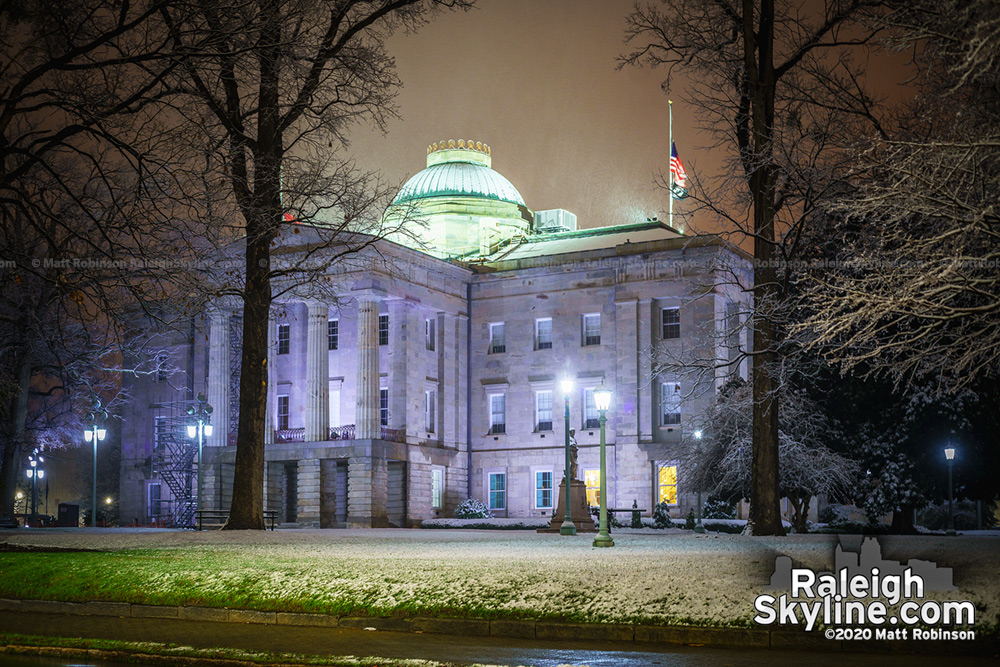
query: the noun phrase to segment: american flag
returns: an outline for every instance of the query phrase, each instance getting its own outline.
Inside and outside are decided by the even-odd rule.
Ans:
[[[688,196],[687,187],[687,176],[683,166],[677,154],[676,144],[672,142],[671,148],[670,169],[672,177],[672,196],[676,199],[683,199]]]

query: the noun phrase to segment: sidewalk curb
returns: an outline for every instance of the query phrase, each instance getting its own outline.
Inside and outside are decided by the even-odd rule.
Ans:
[[[0,611],[53,614],[108,616],[156,619],[163,618],[200,621],[338,628],[451,635],[572,641],[582,640],[699,646],[734,649],[803,650],[836,652],[921,653],[974,655],[997,655],[1000,651],[1000,641],[993,639],[977,639],[972,642],[945,641],[923,642],[887,642],[876,644],[828,640],[821,633],[797,631],[786,628],[769,629],[699,626],[667,626],[561,622],[508,619],[495,620],[422,617],[339,617],[313,613],[279,612],[201,607],[148,605],[106,601],[72,602],[0,598]]]

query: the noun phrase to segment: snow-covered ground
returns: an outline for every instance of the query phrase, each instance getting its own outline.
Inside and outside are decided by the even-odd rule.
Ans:
[[[418,612],[427,605],[526,616],[567,615],[578,620],[670,623],[747,624],[754,614],[753,601],[768,583],[777,555],[790,555],[795,566],[831,571],[837,535],[792,535],[780,538],[672,531],[615,529],[613,549],[593,549],[592,534],[571,537],[527,531],[417,530],[305,530],[220,532],[159,531],[138,529],[24,529],[0,534],[0,543],[121,551],[138,549],[134,576],[155,590],[186,589],[193,595],[240,587],[257,600],[282,599],[311,600],[316,610],[350,599],[363,599],[379,612],[403,609]],[[931,598],[973,601],[977,607],[977,625],[997,626],[1000,611],[1000,537],[988,534],[964,536],[879,536],[883,557],[902,561],[917,558],[954,568],[955,593],[928,593]],[[156,562],[177,562],[176,567],[150,567],[150,550],[167,552]],[[861,536],[848,537],[844,547],[857,550]],[[128,570],[128,559],[115,565]],[[80,576],[92,576],[81,567]]]

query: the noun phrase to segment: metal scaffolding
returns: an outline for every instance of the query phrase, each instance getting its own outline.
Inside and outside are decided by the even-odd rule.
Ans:
[[[172,498],[160,499],[159,515],[166,526],[193,528],[196,503],[197,443],[187,436],[187,427],[190,421],[187,411],[189,406],[195,405],[197,401],[174,401],[151,404],[154,420],[154,440],[151,461],[151,477],[162,481],[170,491]]]

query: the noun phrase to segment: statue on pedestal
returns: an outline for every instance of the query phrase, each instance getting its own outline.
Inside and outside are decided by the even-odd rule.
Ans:
[[[570,466],[569,477],[573,480],[578,479],[578,449],[577,442],[575,438],[575,429],[571,429],[569,433]]]

